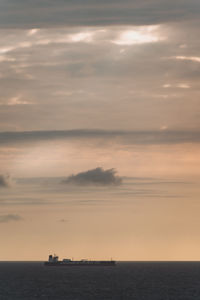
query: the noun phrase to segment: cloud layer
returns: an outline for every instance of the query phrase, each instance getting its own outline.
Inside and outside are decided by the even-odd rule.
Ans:
[[[115,169],[111,169],[105,170],[99,167],[98,168],[90,170],[73,175],[69,176],[67,179],[63,181],[63,183],[70,184],[72,184],[84,186],[93,185],[100,186],[119,185],[122,183],[122,179],[118,176],[117,177]]]
[[[78,27],[70,27],[43,29],[0,30],[0,125],[1,131],[48,130],[55,130],[85,128],[93,128],[135,130],[158,130],[164,127],[174,130],[198,129],[200,125],[199,110],[199,41],[195,38],[198,34],[199,21],[189,22],[184,21],[180,23],[144,26]]]
[[[172,0],[165,1],[161,0],[133,0],[124,0],[123,2],[118,0],[105,1],[89,0],[85,0],[84,3],[80,0],[66,0],[68,1],[59,0],[55,2],[51,0],[42,2],[38,0],[33,1],[15,0],[2,0],[0,4],[0,26],[5,28],[28,27],[36,27],[69,26],[86,26],[109,25],[119,25],[132,24],[137,25],[163,23],[163,22],[176,21],[184,19],[189,19],[197,17],[200,8],[200,4],[198,0]]]
[[[78,129],[76,130],[38,131],[9,132],[0,132],[0,145],[20,143],[26,143],[44,141],[62,140],[73,139],[103,139],[104,141],[109,140],[114,140],[119,143],[138,144],[138,145],[147,144],[170,144],[193,143],[200,143],[200,135],[199,131],[172,131],[168,130],[150,131],[137,131],[115,130],[106,130]]]

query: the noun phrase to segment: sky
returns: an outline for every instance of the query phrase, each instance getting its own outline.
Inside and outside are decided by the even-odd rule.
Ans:
[[[200,0],[111,0],[107,1],[87,0],[0,0],[0,227],[1,247],[0,260],[45,260],[52,252],[63,258],[74,258],[130,260],[200,260],[200,107],[199,103],[200,89],[200,42],[198,38],[200,22]]]

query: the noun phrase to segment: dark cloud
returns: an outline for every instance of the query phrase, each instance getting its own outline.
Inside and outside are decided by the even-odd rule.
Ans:
[[[3,187],[9,187],[10,185],[10,177],[8,176],[0,175],[0,188]]]
[[[77,129],[78,130],[42,131],[34,131],[12,132],[0,132],[0,145],[20,143],[26,143],[34,142],[59,140],[76,139],[94,139],[113,140],[119,143],[144,145],[153,144],[170,144],[193,143],[200,143],[200,131],[172,131],[168,130],[152,131],[140,131],[106,130],[92,130],[86,129],[81,130]]]
[[[62,26],[86,26],[109,25],[124,25],[129,24],[140,25],[155,24],[186,19],[193,19],[199,16],[200,6],[199,0],[167,0],[127,0],[123,1],[117,0],[104,1],[92,0],[85,0],[83,5],[83,0],[62,0],[54,1],[50,0],[46,1],[34,0],[2,0],[0,4],[0,24],[1,28],[47,27]]]
[[[105,170],[99,167],[98,168],[79,173],[78,174],[69,176],[66,180],[63,181],[63,183],[69,184],[82,185],[80,186],[91,185],[96,185],[103,186],[114,185],[118,185],[122,183],[122,179],[118,176],[117,177],[115,169],[111,169]]]
[[[12,214],[9,214],[5,215],[0,215],[0,223],[5,223],[13,221],[21,221],[22,219],[22,217],[18,215]]]

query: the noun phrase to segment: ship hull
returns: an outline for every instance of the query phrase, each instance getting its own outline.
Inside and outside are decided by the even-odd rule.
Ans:
[[[115,266],[116,264],[116,262],[114,261],[96,261],[80,262],[72,262],[68,263],[58,262],[47,262],[49,261],[43,263],[45,264],[43,265],[47,266],[52,267],[50,266],[61,267],[87,267],[104,266]]]

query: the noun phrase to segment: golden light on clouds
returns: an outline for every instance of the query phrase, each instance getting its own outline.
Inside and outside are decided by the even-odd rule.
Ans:
[[[122,31],[119,36],[119,38],[113,41],[113,43],[119,45],[130,46],[136,44],[141,44],[158,42],[159,41],[165,39],[165,38],[159,35],[159,26],[148,26],[144,27],[136,27],[132,29]]]
[[[175,58],[179,60],[187,60],[185,61],[189,60],[188,61],[200,62],[200,57],[196,56],[176,56]]]

